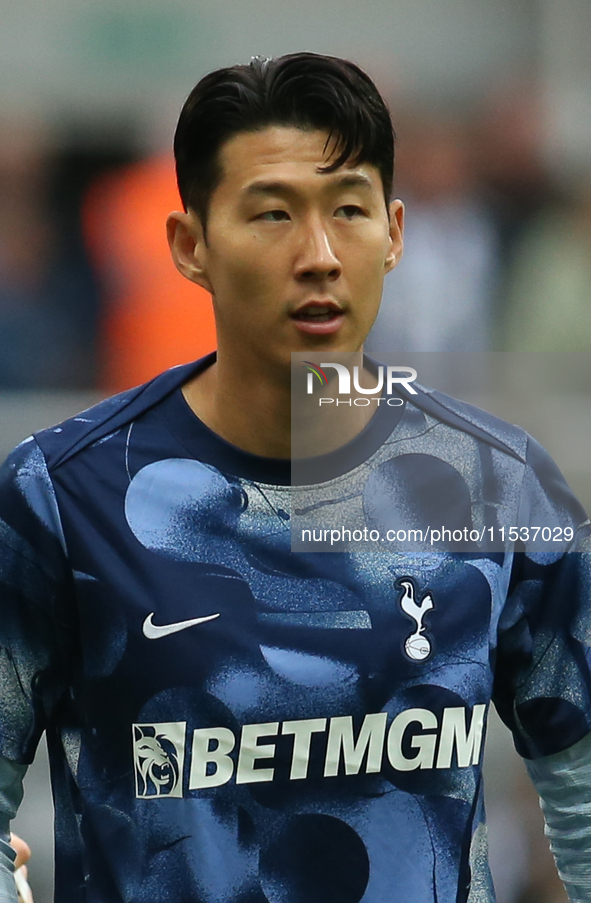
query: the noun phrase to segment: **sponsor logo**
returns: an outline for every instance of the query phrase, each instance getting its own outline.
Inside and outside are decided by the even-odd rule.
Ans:
[[[200,624],[213,620],[219,617],[221,613],[216,613],[211,615],[200,617],[164,625],[155,625],[152,620],[155,613],[151,612],[146,618],[143,624],[142,629],[144,636],[152,640],[161,638]]]
[[[228,726],[194,729],[190,740],[188,790],[195,791],[221,786],[233,780],[237,784],[273,782],[276,777],[275,738],[287,736],[293,739],[288,778],[291,782],[308,778],[312,750],[316,761],[321,761],[324,778],[379,773],[385,765],[402,772],[429,769],[467,768],[479,764],[482,750],[486,704],[477,704],[470,710],[462,706],[444,708],[439,717],[432,711],[418,707],[404,710],[391,720],[386,712],[367,714],[356,732],[352,715],[244,725],[237,735]],[[181,796],[180,782],[184,766],[180,745],[186,733],[186,722],[133,726],[137,797]],[[178,765],[175,779],[168,768],[172,768],[166,740],[174,747]]]
[[[169,797],[183,797],[182,780],[185,750],[186,722],[170,722],[153,724],[136,724],[132,726],[133,751],[136,791],[136,797],[146,799]]]
[[[428,592],[423,595],[418,605],[415,599],[416,591],[413,581],[408,576],[397,581],[397,585],[403,590],[399,602],[402,611],[415,623],[416,629],[405,639],[404,648],[406,656],[413,661],[425,661],[431,656],[432,648],[431,640],[425,634],[425,628],[423,624],[423,620],[426,614],[435,607],[432,595]]]

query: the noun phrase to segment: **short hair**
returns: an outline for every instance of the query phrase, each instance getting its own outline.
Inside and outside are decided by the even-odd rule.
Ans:
[[[221,179],[220,150],[227,141],[238,133],[261,130],[270,126],[283,126],[325,131],[328,135],[325,151],[330,147],[329,162],[321,169],[331,173],[349,160],[353,166],[368,163],[375,165],[380,174],[386,205],[391,198],[394,164],[394,132],[388,108],[371,78],[354,63],[340,58],[307,52],[299,52],[272,59],[255,57],[247,64],[218,69],[202,78],[189,95],[182,109],[174,137],[174,148],[178,187],[185,211],[190,208],[197,213],[205,229],[211,196]]]

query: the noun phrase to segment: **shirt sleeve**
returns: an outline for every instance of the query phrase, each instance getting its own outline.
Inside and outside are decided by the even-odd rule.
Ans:
[[[67,612],[72,600],[71,579],[55,495],[42,452],[32,438],[17,448],[0,470],[0,686],[0,756],[15,763],[27,764],[32,761],[39,738],[51,718],[68,682],[68,663],[72,661],[71,650],[73,619]]]
[[[591,734],[572,747],[558,754],[526,763],[531,778],[540,796],[546,824],[546,831],[556,862],[558,872],[567,890],[571,903],[587,903],[591,898]]]
[[[496,652],[494,701],[501,717],[512,731],[518,752],[527,759],[537,759],[566,750],[584,738],[591,730],[591,545],[589,521],[552,460],[534,440],[530,440],[518,521],[519,537],[515,550],[506,603],[500,617]]]
[[[519,536],[515,549],[507,600],[500,618],[496,654],[494,700],[500,715],[512,732],[517,750],[526,760],[526,766],[540,796],[550,842],[560,876],[573,903],[587,903],[591,898],[591,546],[589,520],[551,458],[535,441],[530,439],[518,520]]]

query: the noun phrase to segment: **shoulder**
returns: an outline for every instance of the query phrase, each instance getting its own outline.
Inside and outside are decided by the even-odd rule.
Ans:
[[[55,486],[56,471],[86,449],[141,417],[143,413],[154,407],[188,379],[203,362],[199,361],[169,370],[147,383],[112,397],[56,425],[28,437],[15,448],[0,468],[0,543],[30,558],[23,544],[23,537],[28,537],[28,545],[42,546],[50,536],[65,548]]]
[[[464,401],[458,400],[440,391],[416,385],[417,395],[405,397],[426,415],[452,428],[470,435],[474,438],[509,455],[525,464],[527,460],[532,438],[525,430]]]
[[[207,364],[207,358],[202,360],[170,369],[144,384],[108,398],[96,405],[54,426],[36,433],[34,437],[44,456],[49,470],[55,469],[84,449],[135,420],[156,405],[182,385],[199,369]]]
[[[581,523],[587,520],[586,514],[572,492],[554,459],[538,441],[526,431],[470,404],[458,400],[438,391],[420,388],[415,404],[432,417],[472,436],[480,442],[505,454],[511,459],[509,467],[505,469],[506,479],[519,480],[521,490],[525,497],[543,499],[547,506],[552,499],[552,509],[561,510],[564,516],[572,516],[576,522]]]

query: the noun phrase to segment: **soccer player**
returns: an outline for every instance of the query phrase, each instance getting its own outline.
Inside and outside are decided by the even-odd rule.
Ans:
[[[395,266],[402,250],[402,203],[391,200],[394,135],[386,106],[368,76],[348,61],[304,53],[218,70],[198,83],[183,108],[174,141],[183,210],[168,217],[168,235],[175,264],[184,275],[213,294],[219,352],[165,374],[22,443],[6,463],[0,484],[1,809],[6,828],[21,796],[21,781],[43,729],[47,732],[56,809],[56,903],[379,903],[490,903],[495,899],[487,864],[481,769],[486,710],[493,698],[542,794],[559,864],[573,901],[591,900],[588,803],[591,703],[588,521],[548,456],[521,430],[437,393],[398,387],[395,405],[377,403],[344,445],[330,434],[306,467],[308,485],[290,486],[290,352],[321,352],[326,362],[359,350],[378,310],[384,274]],[[403,524],[445,524],[503,541],[500,549],[472,539],[468,548],[349,548],[329,554],[291,551],[289,516],[302,513],[385,534]],[[6,847],[3,868],[5,900],[15,899]],[[552,529],[553,541],[536,547],[533,531]]]

